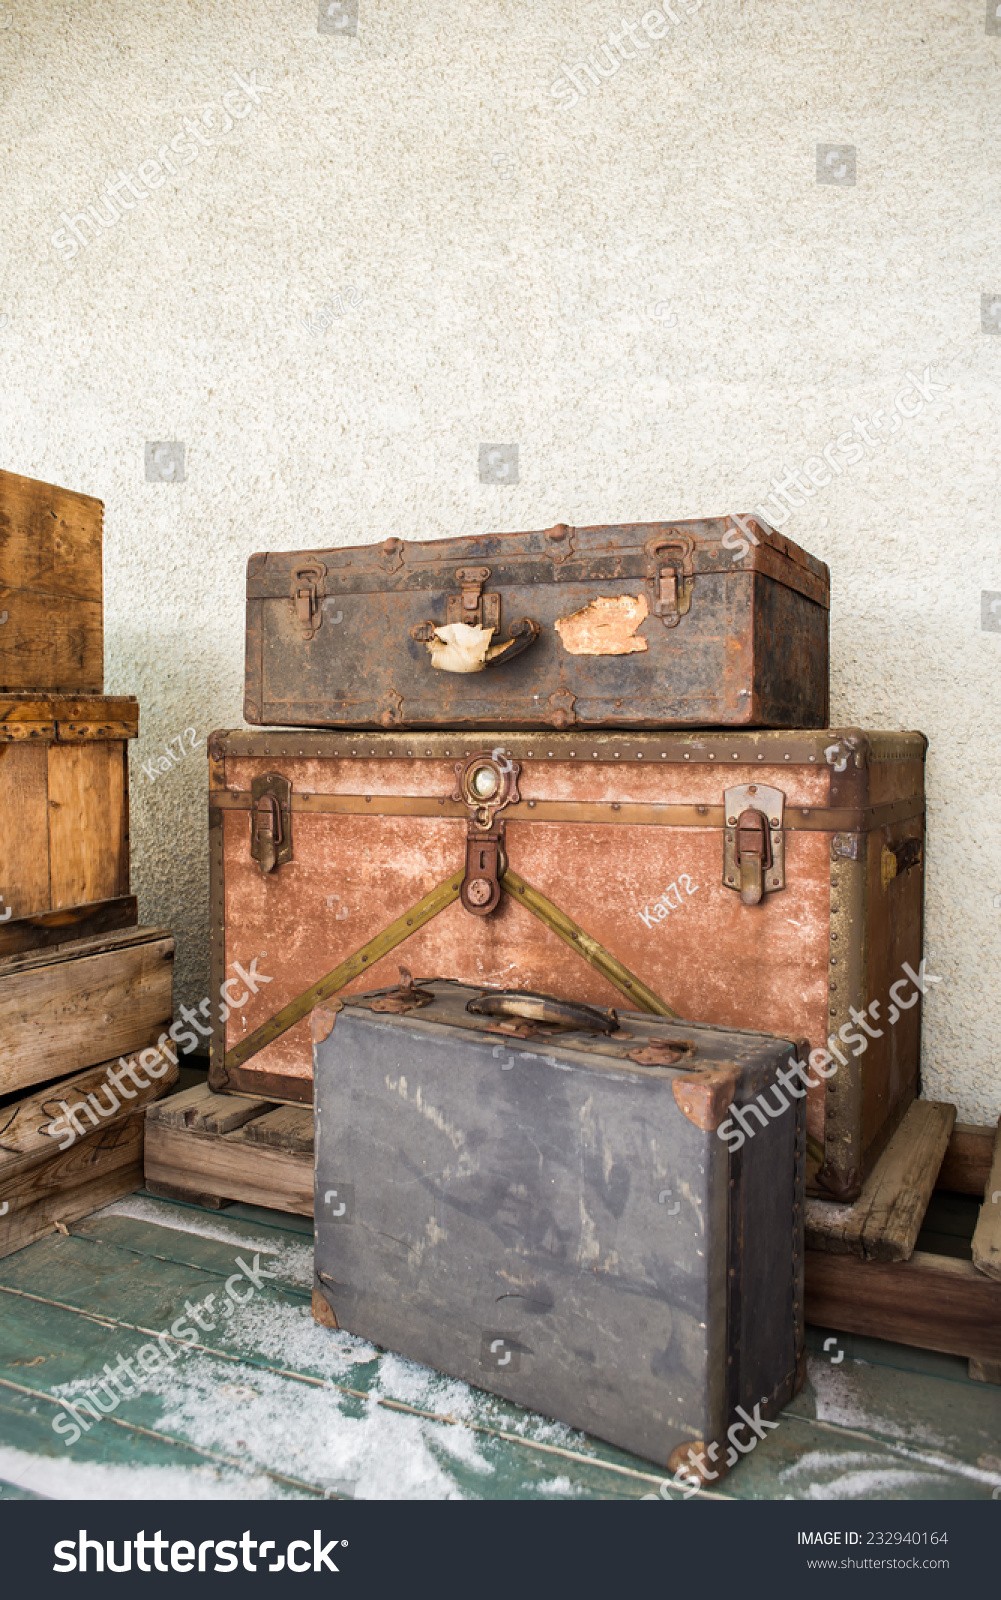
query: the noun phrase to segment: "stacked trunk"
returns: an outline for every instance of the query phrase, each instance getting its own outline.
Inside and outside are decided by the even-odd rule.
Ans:
[[[102,503],[90,497],[0,472],[0,1069],[0,1256],[142,1184],[142,1106],[177,1079],[177,1066],[155,1045],[171,1022],[173,941],[167,929],[140,928],[129,880],[128,741],[138,736],[138,703],[133,696],[104,696],[102,628]]]

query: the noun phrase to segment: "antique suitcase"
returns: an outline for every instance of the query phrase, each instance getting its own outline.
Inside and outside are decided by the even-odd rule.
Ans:
[[[823,726],[828,720],[828,568],[755,518],[729,518],[574,528],[418,542],[392,538],[378,545],[307,552],[256,554],[248,563],[245,718],[251,723],[378,728],[466,728],[734,726]]]
[[[531,989],[799,1038],[827,1056],[808,1101],[812,1190],[844,1198],[854,1196],[918,1090],[922,985],[924,736],[845,729],[797,732],[521,734],[365,734],[244,731],[214,734],[209,741],[213,993],[233,961],[255,957],[265,978],[248,1004],[212,1036],[212,1088],[293,1101],[311,1097],[308,1009],[336,992],[392,982],[401,959],[417,974]]]
[[[103,578],[102,571],[103,503],[96,498],[0,470],[0,693],[27,689],[72,694],[101,694],[103,690]]]
[[[138,737],[139,708],[135,697],[32,695],[0,696],[0,813],[8,820],[0,835],[0,957],[137,924],[137,903],[130,893],[128,741]]]
[[[795,1395],[805,1370],[803,1328],[803,1100],[781,1093],[796,1057],[795,1045],[760,1034],[723,1030],[435,981],[415,988],[405,980],[396,991],[348,998],[336,1013],[315,1012],[315,1283],[342,1328],[694,1478],[716,1479],[758,1441],[745,1420],[772,1418]],[[771,1111],[760,1136],[735,1152],[722,1135],[732,1112],[763,1098]]]
[[[172,1019],[173,938],[168,929],[144,927],[83,939],[48,950],[32,951],[0,959],[0,1096],[49,1081],[130,1052],[152,1047]]]

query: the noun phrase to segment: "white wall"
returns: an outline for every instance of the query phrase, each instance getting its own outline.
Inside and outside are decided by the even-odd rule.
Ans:
[[[996,496],[1001,338],[981,330],[981,296],[1001,289],[998,229],[1001,37],[988,33],[983,0],[708,0],[638,52],[624,35],[619,70],[571,107],[549,87],[646,1],[617,14],[594,0],[360,1],[357,31],[318,32],[316,0],[253,8],[209,0],[162,6],[138,0],[0,0],[0,464],[98,495],[106,501],[107,689],[140,695],[143,733],[133,767],[134,874],[144,915],[178,931],[180,998],[197,1001],[208,983],[204,748],[152,784],[141,768],[173,734],[241,723],[244,565],[253,550],[575,523],[715,514],[763,503],[770,482],[881,410],[884,440],[820,489],[782,527],[833,568],[833,720],[926,731],[931,738],[927,951],[942,981],[927,1003],[925,1093],[957,1101],[961,1117],[980,1121],[1001,1111],[996,974],[1001,891],[995,711],[1001,633],[981,631],[981,590],[1001,592]],[[61,213],[79,214],[121,167],[132,173],[252,70],[267,93],[225,133],[221,111],[206,113],[215,141],[180,168],[75,255],[50,243]],[[478,481],[479,444],[518,441],[521,480],[513,487]],[[184,483],[146,483],[143,446],[167,439],[186,444]],[[856,146],[856,185],[817,184],[818,142]],[[929,368],[938,388],[891,434],[893,400]],[[313,336],[302,324],[340,289],[346,313]]]

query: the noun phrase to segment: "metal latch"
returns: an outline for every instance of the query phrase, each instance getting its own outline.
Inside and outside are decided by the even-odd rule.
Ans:
[[[292,782],[279,773],[268,773],[253,779],[251,789],[251,857],[260,863],[262,876],[266,876],[277,868],[293,859],[291,799]]]
[[[451,798],[468,806],[471,814],[467,827],[465,876],[460,891],[460,902],[471,915],[486,916],[496,908],[501,898],[500,880],[506,865],[503,849],[505,825],[495,814],[509,804],[520,802],[518,783],[520,764],[509,760],[499,751],[479,753],[455,765],[456,785]]]
[[[316,560],[293,567],[290,589],[290,597],[293,622],[305,640],[311,639],[319,628],[322,621],[322,609],[324,594],[325,565]]]
[[[765,893],[785,888],[784,849],[784,793],[765,784],[748,784],[726,790],[724,796],[724,853],[723,884],[740,891],[742,904],[753,905],[760,903]]]
[[[693,558],[694,554],[694,540],[690,535],[678,533],[665,538],[659,537],[650,541],[646,547],[648,558],[648,581],[653,587],[653,613],[660,617],[665,627],[677,626],[681,616],[689,612],[694,584]],[[671,564],[662,564],[662,555],[676,552],[676,560]]]
[[[492,628],[499,634],[501,622],[500,594],[496,593],[482,594],[483,586],[490,577],[490,567],[469,567],[457,569],[455,574],[461,585],[461,593],[447,596],[447,622]]]

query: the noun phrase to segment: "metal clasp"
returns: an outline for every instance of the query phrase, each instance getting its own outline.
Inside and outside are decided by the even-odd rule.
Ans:
[[[500,594],[495,593],[483,595],[483,586],[490,577],[490,567],[468,567],[455,570],[462,589],[458,595],[449,595],[446,599],[447,622],[494,629],[499,634],[501,622]]]
[[[740,891],[742,904],[753,905],[760,903],[765,893],[783,889],[785,885],[784,850],[784,792],[762,784],[747,784],[726,790],[724,794],[724,852],[723,885]]]
[[[690,535],[678,533],[648,541],[646,548],[649,559],[648,580],[653,589],[653,613],[660,617],[665,627],[677,626],[681,616],[689,612],[694,584],[693,560],[694,556],[694,540]],[[661,565],[660,558],[663,553],[677,551],[681,560],[671,565]]]
[[[266,876],[279,866],[293,860],[291,804],[292,785],[290,780],[278,773],[268,773],[254,779],[251,788],[251,857],[260,864],[261,876]]]
[[[461,904],[471,915],[486,916],[496,908],[501,896],[500,879],[505,869],[503,848],[504,822],[495,814],[509,804],[520,802],[518,783],[520,763],[510,761],[499,749],[492,752],[482,752],[455,764],[456,785],[451,798],[468,806],[471,814],[467,827],[466,870],[460,893]]]
[[[322,624],[324,591],[323,581],[326,575],[326,566],[319,562],[307,562],[293,568],[290,589],[292,617],[294,623],[306,640],[311,639]]]

